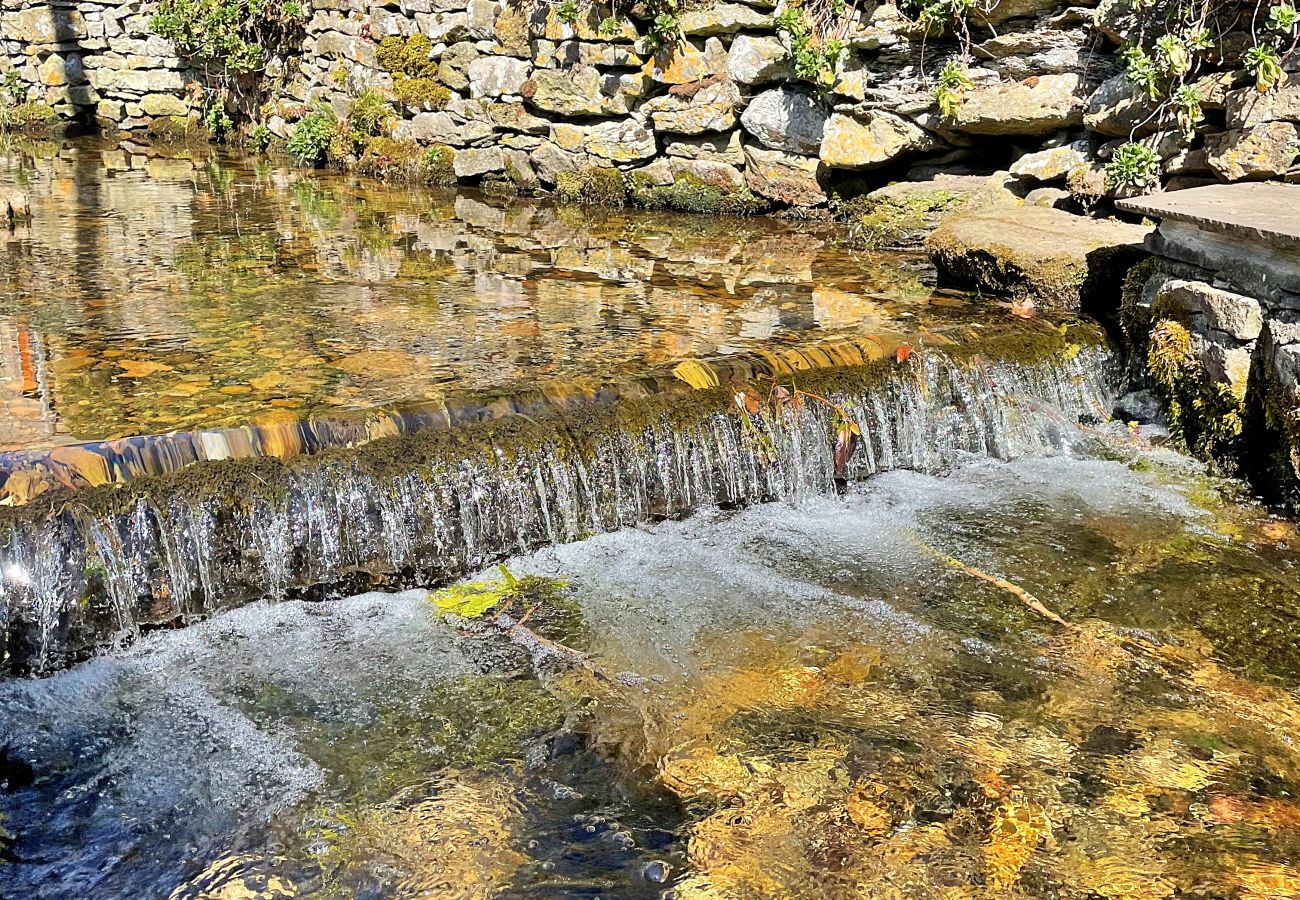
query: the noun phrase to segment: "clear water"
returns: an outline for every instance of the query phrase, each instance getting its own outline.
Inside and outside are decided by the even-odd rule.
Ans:
[[[1294,624],[1300,600],[1296,529],[1169,452],[1126,449],[1104,455],[971,462],[945,477],[898,471],[873,478],[841,498],[815,497],[624,530],[510,560],[510,571],[564,577],[581,618],[552,636],[587,654],[599,671],[536,668],[500,638],[462,633],[441,619],[421,592],[247,607],[182,631],[151,634],[134,647],[49,678],[0,684],[0,733],[9,784],[0,797],[6,831],[0,895],[38,897],[643,897],[715,898],[796,897],[1291,898],[1300,883],[1300,661]],[[971,571],[996,575],[1026,590],[1070,624],[1059,627]]]
[[[32,198],[33,220],[0,237],[0,452],[97,440],[331,416],[405,402],[435,401],[449,390],[549,388],[643,372],[687,358],[741,352],[762,344],[870,334],[885,348],[977,319],[976,308],[959,296],[939,295],[925,282],[923,258],[898,254],[866,258],[846,253],[825,226],[585,208],[557,208],[546,202],[388,187],[374,181],[275,166],[208,152],[175,156],[142,155],[138,148],[82,141],[70,144],[0,144],[0,189],[22,187]]]

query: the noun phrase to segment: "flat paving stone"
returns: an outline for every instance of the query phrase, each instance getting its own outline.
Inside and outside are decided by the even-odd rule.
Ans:
[[[1121,210],[1164,220],[1187,222],[1203,229],[1249,240],[1261,240],[1274,246],[1300,250],[1300,185],[1276,183],[1236,183],[1201,187],[1116,201]]]

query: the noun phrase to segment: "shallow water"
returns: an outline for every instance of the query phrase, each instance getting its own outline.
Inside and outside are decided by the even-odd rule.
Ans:
[[[863,258],[837,247],[834,230],[762,219],[724,219],[589,208],[555,208],[547,202],[388,187],[370,180],[278,167],[203,151],[191,157],[145,156],[139,148],[81,141],[67,145],[17,143],[0,147],[0,190],[20,185],[31,194],[34,220],[0,237],[0,452],[171,431],[268,423],[438,398],[446,389],[543,387],[644,371],[687,358],[744,351],[764,343],[870,334],[884,345],[924,342],[926,331],[969,322],[977,313],[959,297],[937,295],[926,283],[923,259],[899,253]]]
[[[346,897],[727,897],[1289,898],[1300,883],[1300,667],[1293,643],[1300,598],[1295,529],[1169,452],[1126,450],[1123,461],[1073,457],[972,463],[943,478],[902,471],[879,476],[839,497],[721,512],[597,537],[509,561],[510,572],[564,578],[579,615],[547,634],[587,653],[598,671],[536,668],[501,639],[453,629],[420,592],[245,608],[42,680],[0,684],[0,733],[9,784],[0,799],[7,831],[0,889],[5,896]],[[999,575],[1068,620],[1063,629],[972,572]]]

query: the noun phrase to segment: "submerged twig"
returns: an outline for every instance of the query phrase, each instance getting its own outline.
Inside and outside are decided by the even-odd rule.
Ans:
[[[1011,594],[1019,600],[1024,606],[1055,623],[1068,628],[1069,623],[1049,608],[1027,590],[1005,579],[968,564],[925,543],[913,532],[909,532],[908,537],[913,544],[945,565],[992,585]]]

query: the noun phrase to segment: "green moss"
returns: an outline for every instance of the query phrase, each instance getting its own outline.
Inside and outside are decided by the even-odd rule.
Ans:
[[[196,120],[181,116],[162,116],[154,119],[146,129],[146,133],[151,142],[158,144],[183,144],[208,143],[212,137],[211,133]]]
[[[561,173],[556,177],[555,194],[561,202],[606,206],[621,206],[626,203],[627,189],[621,172],[615,169],[598,167],[588,167],[576,172]]]
[[[965,204],[965,198],[952,192],[940,190],[930,194],[900,199],[881,197],[860,196],[841,204],[839,214],[846,221],[849,231],[849,244],[866,249],[882,249],[915,246],[932,230],[941,215]]]
[[[746,189],[738,189],[711,184],[687,173],[677,175],[672,184],[664,185],[654,184],[644,176],[637,173],[630,178],[630,197],[636,205],[649,209],[672,209],[693,213],[743,215],[756,213],[766,209],[769,204]]]
[[[395,80],[393,92],[396,100],[403,107],[427,108],[437,111],[444,110],[454,95],[450,90],[427,77],[413,77],[398,75]]]
[[[1183,440],[1189,450],[1201,457],[1215,462],[1227,471],[1235,471],[1241,452],[1240,440],[1243,428],[1244,397],[1236,395],[1230,386],[1216,381],[1208,374],[1193,352],[1190,332],[1187,323],[1174,318],[1158,318],[1148,336],[1147,369],[1154,391],[1163,403],[1171,432]]]
[[[435,75],[439,63],[431,57],[432,45],[428,37],[422,34],[414,34],[404,39],[398,36],[386,36],[380,42],[377,49],[377,58],[383,70],[395,75],[400,74],[415,78],[426,78]]]
[[[0,101],[0,132],[7,131],[38,133],[59,124],[59,117],[53,108],[42,102],[30,101],[10,106]]]
[[[1157,271],[1157,261],[1153,258],[1148,258],[1133,266],[1125,276],[1121,293],[1118,322],[1124,343],[1124,349],[1130,360],[1145,360],[1148,352],[1148,340],[1152,324],[1151,310],[1143,306],[1142,300],[1146,284]]]

